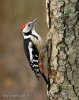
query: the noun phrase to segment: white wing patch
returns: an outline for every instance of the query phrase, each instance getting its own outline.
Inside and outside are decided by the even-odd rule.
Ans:
[[[33,60],[33,62],[37,62],[38,64],[38,60]]]
[[[34,36],[28,35],[29,36],[24,35],[24,39],[27,39],[32,37]]]
[[[32,66],[38,68],[38,65],[33,64],[35,65]]]
[[[32,51],[33,51],[32,47],[32,43],[30,41],[28,47],[29,51],[30,59],[31,63],[33,59]]]

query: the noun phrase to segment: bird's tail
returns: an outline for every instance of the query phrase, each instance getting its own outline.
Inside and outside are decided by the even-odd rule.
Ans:
[[[48,80],[46,76],[44,75],[45,74],[40,71],[40,73],[42,76],[47,86],[48,83]]]

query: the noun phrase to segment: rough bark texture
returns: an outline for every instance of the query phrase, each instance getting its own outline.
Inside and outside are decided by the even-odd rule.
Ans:
[[[48,54],[47,52],[48,60],[48,66],[49,73],[48,75],[49,79],[48,92],[48,96],[49,100],[79,100],[79,0],[48,0],[47,3],[47,15],[45,16],[48,16],[47,21],[50,28],[50,31],[47,36],[47,42]]]

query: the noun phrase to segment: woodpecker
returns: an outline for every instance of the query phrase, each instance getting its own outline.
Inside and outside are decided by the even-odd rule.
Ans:
[[[37,22],[37,19],[35,19],[31,22],[28,22],[23,25],[21,29],[21,32],[23,36],[24,44],[24,50],[27,57],[29,63],[37,78],[39,79],[40,73],[44,79],[47,85],[48,81],[44,73],[44,64],[43,66],[44,58],[44,54],[43,41],[41,37],[39,36],[35,30],[35,26]]]

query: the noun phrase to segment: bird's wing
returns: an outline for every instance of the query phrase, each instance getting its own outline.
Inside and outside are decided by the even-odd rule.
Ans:
[[[36,45],[37,49],[39,53],[39,58],[40,62],[44,59],[45,55],[44,54],[44,46],[42,38],[40,36],[37,40],[37,38],[32,38],[31,36],[31,39],[34,45]]]
[[[32,67],[32,69],[35,73],[36,76],[39,77],[39,71],[40,73],[39,66],[39,53],[36,47],[36,44],[35,46],[31,40],[28,42],[28,44],[26,44],[27,42],[26,41],[24,46],[26,48],[27,47],[27,52],[25,48],[25,52],[31,67]],[[26,45],[27,45],[28,46],[26,46]]]

